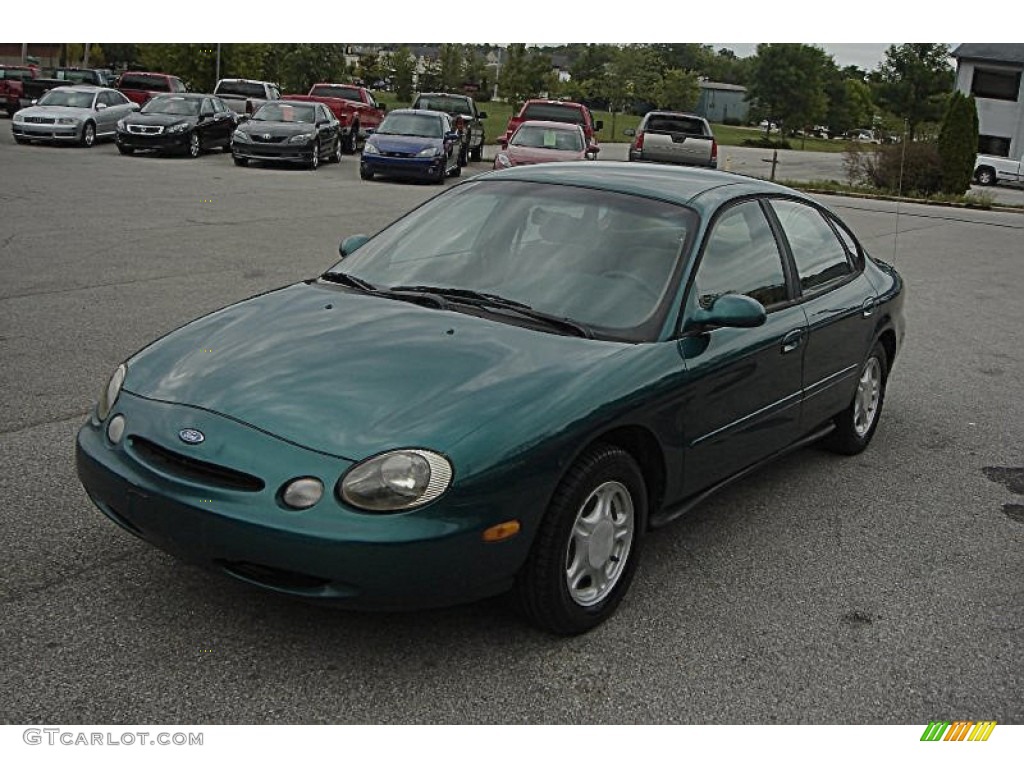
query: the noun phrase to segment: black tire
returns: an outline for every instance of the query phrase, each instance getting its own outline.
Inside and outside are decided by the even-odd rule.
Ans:
[[[14,138],[16,143],[22,145],[30,143],[29,140],[23,137],[19,136],[15,136]]]
[[[365,165],[361,164],[360,167],[360,178],[364,180],[372,180],[374,177],[374,172],[366,167]]]
[[[453,178],[457,178],[461,176],[462,171],[462,167],[460,165],[456,165],[456,167],[449,172],[449,176]]]
[[[235,165],[243,167],[247,166],[249,162],[248,158],[233,156],[233,161]]]
[[[647,491],[640,468],[630,454],[615,446],[598,444],[590,448],[570,467],[557,488],[537,532],[529,555],[516,580],[514,593],[521,610],[531,622],[550,632],[561,635],[576,635],[590,630],[611,616],[627,591],[639,561],[643,536],[647,521]],[[607,505],[598,505],[598,498],[609,500]],[[581,551],[582,541],[587,541],[586,554]],[[592,564],[596,557],[604,561],[597,566]],[[607,509],[610,513],[603,517],[600,509]],[[596,515],[596,522],[586,519]],[[570,574],[581,569],[586,573]]]
[[[232,152],[232,143],[230,135],[226,141],[222,148],[224,152]]]
[[[335,150],[331,155],[329,159],[329,162],[337,164],[342,162],[343,146],[342,138],[340,136],[337,138]]]
[[[457,166],[462,167],[468,165],[469,148],[467,143],[466,145],[461,145],[457,161]]]
[[[358,123],[355,123],[349,133],[344,137],[344,152],[347,154],[354,154],[357,152],[358,140]]]
[[[202,151],[201,142],[198,132],[194,131],[189,134],[188,140],[188,144],[185,151],[188,156],[193,159],[198,158]]]
[[[79,142],[80,146],[87,148],[91,148],[95,143],[96,136],[95,125],[92,121],[87,121],[83,127],[81,136]]]
[[[478,162],[482,160],[484,142],[481,141],[480,145],[470,150],[470,160],[474,162]]]
[[[313,146],[310,160],[308,166],[309,170],[315,171],[318,169],[320,162],[320,147],[319,142],[315,142]]]
[[[132,155],[135,151],[133,147],[129,147],[118,144],[117,148],[120,154],[125,155]]]
[[[823,441],[823,446],[830,451],[845,455],[854,455],[863,451],[869,444],[878,426],[883,406],[888,370],[888,360],[884,349],[880,343],[876,343],[858,372],[858,385],[853,400],[848,408],[834,418],[835,428]]]
[[[984,166],[978,168],[975,173],[975,179],[979,185],[986,186],[996,185],[996,175],[994,169]]]

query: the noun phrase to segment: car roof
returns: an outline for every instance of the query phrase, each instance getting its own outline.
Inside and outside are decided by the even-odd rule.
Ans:
[[[396,114],[418,114],[448,118],[449,117],[448,113],[437,110],[423,109],[402,108],[400,109],[389,110],[387,115]]]
[[[64,91],[87,92],[95,93],[102,91],[110,91],[115,89],[109,87],[90,84],[71,84],[64,86],[59,86],[49,89],[49,91]]]
[[[525,126],[533,126],[545,128],[557,129],[576,132],[582,131],[582,127],[576,123],[570,123],[559,121],[537,120],[525,120],[519,125],[519,129]]]
[[[476,179],[530,181],[584,187],[653,198],[676,204],[687,205],[702,211],[712,210],[726,200],[753,194],[780,194],[807,199],[806,195],[777,184],[722,171],[655,164],[605,161],[598,163],[560,162],[514,167],[479,175]]]
[[[210,94],[189,92],[187,93],[161,93],[153,97],[154,100],[160,98],[176,98],[193,100],[205,98],[221,98],[218,96],[214,96]]]

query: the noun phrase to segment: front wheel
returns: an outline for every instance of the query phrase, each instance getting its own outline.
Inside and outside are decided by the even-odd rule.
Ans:
[[[201,144],[199,135],[195,132],[189,134],[187,149],[187,153],[190,158],[198,158],[201,151]]]
[[[364,180],[372,180],[374,177],[374,173],[372,170],[361,164],[360,167],[360,178]]]
[[[80,145],[86,148],[90,148],[95,144],[96,132],[95,126],[92,122],[88,122],[84,125],[80,141]]]
[[[888,369],[887,356],[881,344],[876,343],[860,370],[856,391],[852,402],[848,408],[834,418],[835,428],[825,439],[823,445],[831,451],[846,455],[853,455],[861,452],[868,446],[877,428],[883,406]]]
[[[248,158],[243,157],[233,156],[233,161],[236,166],[240,166],[242,167],[247,166],[249,162]]]
[[[647,519],[647,491],[640,468],[630,454],[616,446],[596,445],[583,454],[568,471],[555,491],[526,562],[518,575],[514,589],[521,609],[532,622],[544,629],[557,634],[572,635],[588,631],[612,615],[628,589],[636,569]]]
[[[320,147],[319,143],[314,143],[310,160],[308,166],[309,170],[315,171],[318,169],[320,161]]]
[[[985,186],[994,185],[996,181],[996,176],[993,169],[986,167],[981,167],[976,171],[975,178],[978,184]]]
[[[134,153],[134,148],[118,144],[117,148],[120,154],[125,155],[130,155]]]
[[[331,154],[330,162],[337,164],[342,162],[343,147],[343,143],[341,137],[339,137],[336,142],[335,151]]]
[[[476,147],[470,150],[470,160],[474,162],[478,162],[482,160],[483,148],[484,144],[483,139],[480,144]]]

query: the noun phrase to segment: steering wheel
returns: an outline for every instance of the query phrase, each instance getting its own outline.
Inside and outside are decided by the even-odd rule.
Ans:
[[[637,276],[629,272],[618,270],[614,270],[601,273],[602,277],[616,280],[621,279],[631,283],[638,288],[648,297],[655,301],[660,297],[651,289],[652,288]]]

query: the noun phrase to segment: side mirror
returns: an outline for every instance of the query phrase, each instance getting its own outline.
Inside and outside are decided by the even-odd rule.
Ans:
[[[737,294],[725,294],[717,298],[708,310],[698,309],[686,323],[684,330],[708,330],[719,327],[742,328],[758,327],[766,323],[766,310],[762,304],[749,296]]]
[[[376,128],[368,128],[366,131],[367,136],[371,135],[376,132]]]
[[[32,99],[31,101],[31,105],[33,106],[37,105],[37,99]]]
[[[448,140],[452,141],[456,141],[460,140],[461,136],[460,132],[450,132],[445,134],[444,138],[447,142]]]
[[[101,111],[106,109],[108,105],[101,103],[96,105],[95,110],[97,111]]]
[[[251,116],[247,114],[239,114],[237,117],[237,123],[244,123],[250,121]]]
[[[478,119],[482,120],[487,118],[487,114],[485,111],[482,111],[478,112],[477,117]]]
[[[636,129],[632,128],[626,128],[623,132],[624,135],[632,137],[636,135]]]
[[[357,250],[362,245],[370,239],[367,235],[357,234],[348,237],[341,241],[339,245],[339,255],[343,258]]]
[[[594,129],[595,131],[599,131],[603,129],[603,121],[601,120],[597,120],[594,124]]]
[[[141,106],[135,102],[131,102],[130,105],[130,110],[134,112],[140,111],[141,107]]]

